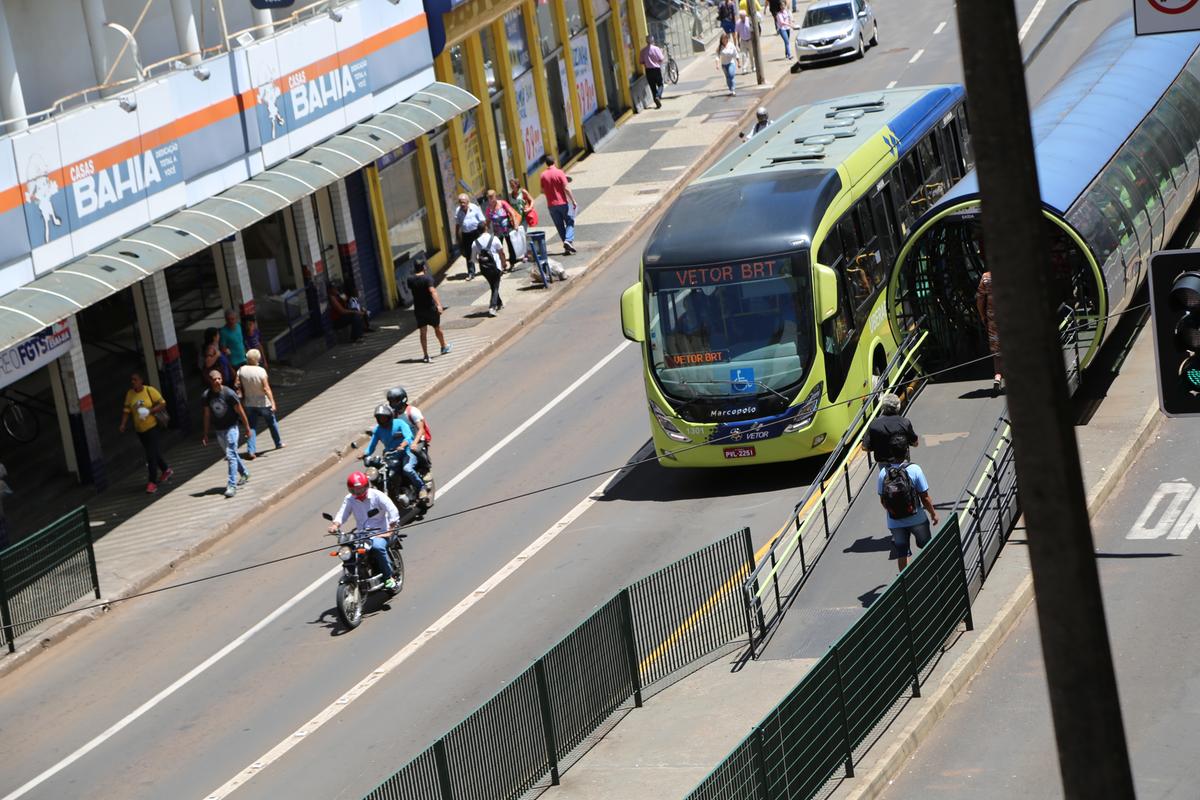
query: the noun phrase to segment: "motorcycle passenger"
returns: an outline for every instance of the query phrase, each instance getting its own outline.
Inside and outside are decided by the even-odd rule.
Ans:
[[[381,404],[375,409],[374,414],[377,424],[366,450],[366,456],[372,455],[377,444],[383,444],[383,455],[393,473],[398,466],[411,484],[417,490],[419,499],[426,499],[427,493],[424,482],[416,470],[417,457],[413,450],[413,432],[404,416],[397,417],[389,404]]]
[[[385,578],[384,589],[395,590],[394,570],[387,547],[387,538],[391,536],[393,529],[399,522],[399,512],[395,505],[386,494],[370,486],[367,476],[362,471],[355,471],[348,476],[347,483],[348,493],[344,499],[329,528],[329,534],[337,533],[344,522],[353,514],[358,533],[377,532],[369,538],[370,546],[377,567]],[[378,509],[379,513],[373,517],[368,513],[373,509]]]
[[[743,132],[739,134],[740,138],[748,141],[752,139],[763,130],[770,125],[771,121],[766,107],[759,107],[756,112],[756,122],[751,131],[748,133]]]
[[[397,416],[406,420],[414,433],[414,445],[413,449],[418,459],[418,470],[422,473],[427,473],[432,467],[430,448],[431,442],[431,433],[425,417],[421,411],[414,405],[408,403],[408,396],[406,390],[402,387],[394,387],[387,392],[387,401]]]

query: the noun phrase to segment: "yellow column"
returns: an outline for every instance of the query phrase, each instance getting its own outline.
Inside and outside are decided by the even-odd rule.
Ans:
[[[610,40],[617,43],[618,61],[618,72],[620,83],[619,90],[624,106],[628,109],[632,109],[633,104],[630,86],[631,81],[630,64],[636,52],[628,52],[626,48],[622,23],[622,12],[623,0],[612,0],[612,12],[610,20]],[[630,43],[631,47],[636,48],[636,41]],[[632,39],[633,32],[631,27],[630,35]]]
[[[416,140],[417,150],[416,154],[423,205],[425,206],[433,245],[437,252],[428,261],[428,267],[434,274],[447,265],[448,245],[444,222],[444,209],[439,197],[437,182],[437,166],[433,161],[432,149],[427,136],[423,135]]]
[[[364,175],[366,179],[369,202],[382,274],[385,287],[385,305],[390,309],[397,307],[398,293],[393,266],[392,252],[385,208],[378,169],[372,164],[364,168]]]
[[[594,11],[590,0],[582,0],[580,4],[582,8],[584,17],[591,56],[594,83],[596,90],[598,109],[605,109],[608,104],[606,86],[600,55],[600,51]]]
[[[507,37],[502,16],[491,25],[493,40],[496,44],[496,56],[497,62],[494,66],[497,79],[501,82],[504,92],[502,99],[502,110],[507,130],[506,138],[513,158],[513,171],[518,179],[526,173],[524,145],[516,102],[516,93],[512,78],[512,70],[508,52]],[[508,186],[502,181],[495,186],[501,197],[507,196]]]
[[[527,40],[530,44],[530,52],[533,77],[543,137],[544,148],[551,156],[557,156],[557,141],[549,98],[547,78],[544,60],[541,48],[540,33],[537,23],[534,0],[527,0],[522,6]]]
[[[629,0],[627,6],[631,14],[631,35],[633,39],[633,51],[632,55],[636,72],[640,75],[644,75],[644,69],[640,63],[638,56],[649,32],[643,4],[640,0]]]
[[[571,102],[571,110],[575,134],[573,138],[577,147],[583,149],[586,145],[582,124],[581,108],[578,98],[578,92],[576,86],[574,66],[570,43],[571,36],[566,18],[563,0],[550,0],[556,24],[563,38],[563,45],[562,58],[566,73]]]
[[[456,176],[460,178],[469,172],[466,168],[467,158],[462,130],[462,120],[456,117],[450,121],[447,125],[452,160]],[[450,84],[455,85],[455,81],[449,53],[451,47],[447,46],[434,60],[435,76],[439,81]],[[459,191],[459,187],[450,187],[456,196]]]
[[[467,38],[463,43],[466,49],[468,71],[473,92],[481,101],[477,111],[477,119],[481,150],[484,160],[486,187],[472,187],[481,193],[487,188],[502,186],[503,175],[500,165],[500,155],[498,151],[495,126],[484,66],[484,57],[481,39],[482,31]]]

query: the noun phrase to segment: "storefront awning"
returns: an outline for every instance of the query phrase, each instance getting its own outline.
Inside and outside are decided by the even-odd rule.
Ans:
[[[48,326],[95,303],[222,240],[367,165],[478,104],[478,99],[458,86],[435,82],[410,98],[299,155],[200,203],[172,214],[71,262],[0,298],[0,350],[8,348]]]

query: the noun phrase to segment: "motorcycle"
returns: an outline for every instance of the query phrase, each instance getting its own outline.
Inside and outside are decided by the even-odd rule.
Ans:
[[[387,540],[388,552],[392,562],[396,586],[393,590],[384,590],[385,580],[371,556],[370,537],[378,531],[359,532],[353,530],[328,534],[337,538],[338,547],[329,555],[340,557],[343,567],[343,574],[339,581],[336,593],[336,612],[341,623],[348,629],[355,629],[361,622],[365,600],[370,593],[377,591],[387,591],[389,597],[397,594],[403,589],[405,572],[401,551],[403,547],[402,541],[407,535],[395,531]],[[323,513],[324,518],[333,522],[333,514]],[[372,509],[367,515],[373,517],[379,513],[377,509]]]
[[[373,455],[363,457],[364,471],[373,487],[385,493],[396,505],[400,513],[400,524],[404,525],[414,520],[423,518],[428,510],[434,505],[436,489],[431,463],[421,477],[425,484],[427,497],[419,500],[417,490],[408,481],[399,464],[392,464],[385,456]],[[430,464],[427,460],[418,458],[418,470],[424,464]]]

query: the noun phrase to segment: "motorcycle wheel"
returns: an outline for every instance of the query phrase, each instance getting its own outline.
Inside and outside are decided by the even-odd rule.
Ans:
[[[392,555],[393,561],[393,576],[396,582],[396,587],[391,594],[398,594],[403,590],[405,579],[405,568],[403,558],[398,549],[393,551]]]
[[[339,619],[345,628],[352,630],[360,624],[362,619],[362,596],[357,584],[339,584],[336,595],[336,606]]]
[[[425,509],[432,508],[435,502],[436,490],[436,486],[435,481],[431,473],[427,473],[423,478],[428,496],[424,502]]]

